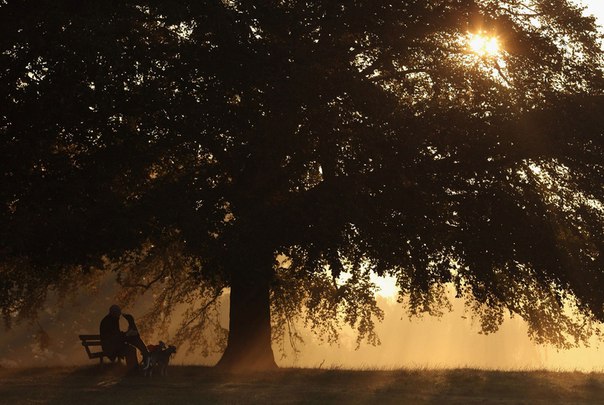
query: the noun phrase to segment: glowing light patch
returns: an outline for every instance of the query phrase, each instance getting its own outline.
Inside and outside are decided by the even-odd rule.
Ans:
[[[377,276],[374,272],[370,276],[371,281],[377,285],[378,289],[377,295],[393,300],[397,299],[399,288],[396,284],[396,278],[392,276]]]
[[[493,36],[489,36],[482,34],[469,34],[469,47],[472,52],[477,54],[481,56],[494,56],[500,53],[500,44],[497,38]]]

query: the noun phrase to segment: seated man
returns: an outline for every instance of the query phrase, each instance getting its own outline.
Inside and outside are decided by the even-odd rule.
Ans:
[[[100,324],[100,338],[103,351],[112,362],[117,357],[125,357],[128,368],[133,368],[138,365],[138,361],[135,347],[140,350],[143,357],[143,365],[147,361],[148,355],[148,351],[146,346],[141,339],[132,316],[128,314],[123,314],[124,318],[128,321],[129,327],[125,333],[120,330],[119,321],[121,315],[122,315],[120,307],[116,305],[112,305],[109,310],[109,314],[104,317]]]

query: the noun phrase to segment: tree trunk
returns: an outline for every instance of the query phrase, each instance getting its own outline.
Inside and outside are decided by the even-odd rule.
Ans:
[[[270,263],[258,263],[252,268],[238,268],[234,269],[231,280],[229,332],[227,347],[217,366],[232,371],[252,371],[273,369],[277,368],[271,345],[270,298],[270,281],[271,267]]]

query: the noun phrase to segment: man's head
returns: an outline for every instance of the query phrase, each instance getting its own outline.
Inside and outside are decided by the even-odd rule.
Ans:
[[[109,310],[109,314],[114,317],[119,318],[121,314],[121,309],[117,304],[116,306],[115,304],[111,306]]]

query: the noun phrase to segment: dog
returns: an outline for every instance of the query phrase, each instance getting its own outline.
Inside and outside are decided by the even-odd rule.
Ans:
[[[160,348],[166,346],[160,344],[158,349],[153,351],[149,352],[148,359],[147,363],[143,369],[145,376],[151,377],[154,369],[157,369],[160,376],[167,376],[167,368],[169,364],[170,359],[176,352],[176,347],[172,345],[165,348]]]

